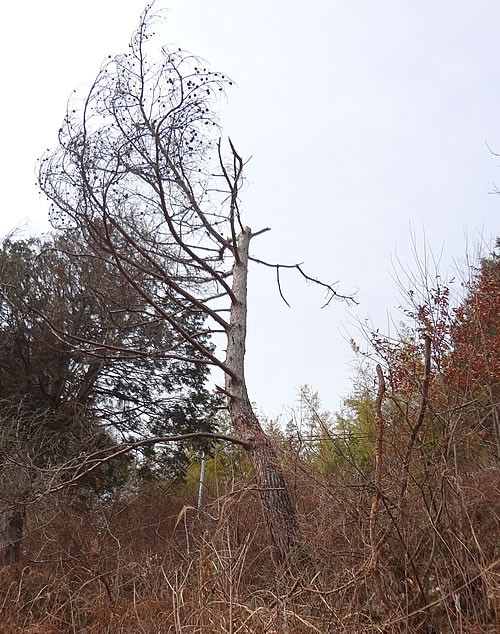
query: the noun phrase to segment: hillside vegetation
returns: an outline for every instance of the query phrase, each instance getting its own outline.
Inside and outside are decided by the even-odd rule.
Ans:
[[[176,443],[176,448],[129,452],[115,461],[102,461],[120,445],[118,423],[106,426],[118,388],[107,379],[94,383],[94,397],[77,409],[74,395],[81,383],[73,352],[56,339],[35,337],[44,324],[15,302],[4,281],[2,336],[2,487],[4,558],[0,588],[4,632],[60,633],[67,632],[241,632],[382,632],[393,633],[497,632],[500,621],[500,407],[500,259],[494,254],[471,272],[459,305],[451,307],[450,287],[438,278],[434,284],[417,285],[407,293],[406,325],[392,338],[367,330],[363,346],[353,344],[362,363],[341,412],[322,412],[319,398],[311,388],[302,387],[298,410],[289,420],[267,425],[296,506],[305,547],[287,562],[279,562],[262,515],[259,495],[245,451],[230,443],[213,441],[203,447]],[[74,368],[59,390],[58,402],[44,400],[41,385],[53,385],[63,368]],[[207,455],[202,502],[197,508],[201,452]],[[26,245],[20,243],[4,247],[4,269]],[[227,432],[228,417],[216,407],[212,429]],[[97,470],[86,456],[90,447],[102,463]],[[23,529],[12,533],[17,508]],[[187,404],[177,399],[177,417]],[[24,347],[14,354],[12,346],[22,340]],[[86,478],[74,478],[91,466]]]

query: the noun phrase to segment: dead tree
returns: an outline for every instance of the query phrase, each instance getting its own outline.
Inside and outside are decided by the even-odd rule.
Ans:
[[[147,8],[126,52],[105,62],[83,104],[71,103],[59,134],[59,148],[41,159],[39,179],[41,188],[51,201],[51,217],[54,225],[77,231],[86,248],[78,257],[96,258],[117,269],[137,295],[139,305],[147,305],[142,316],[145,323],[165,319],[172,331],[171,347],[162,356],[212,366],[223,371],[226,384],[218,389],[225,394],[235,432],[244,440],[260,491],[268,526],[280,557],[287,558],[296,545],[298,534],[297,519],[275,450],[255,415],[247,393],[244,370],[246,329],[248,264],[251,260],[275,268],[280,293],[280,271],[291,267],[308,280],[325,287],[328,303],[337,294],[332,286],[308,277],[300,265],[270,264],[249,255],[250,241],[267,229],[254,232],[242,223],[239,202],[244,163],[229,140],[229,156],[224,156],[214,104],[231,82],[222,74],[209,70],[204,62],[180,51],[163,48],[159,60],[151,60],[148,51],[155,15]],[[205,328],[191,332],[181,325],[181,315],[194,312],[205,316]],[[105,343],[72,337],[72,343],[98,356],[105,347]],[[227,337],[226,356],[221,356],[207,340],[207,334]],[[144,354],[131,343],[126,354]]]

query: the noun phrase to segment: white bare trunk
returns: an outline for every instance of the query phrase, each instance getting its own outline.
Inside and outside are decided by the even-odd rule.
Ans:
[[[238,237],[236,257],[233,270],[233,287],[234,299],[231,306],[227,348],[226,365],[229,371],[226,375],[226,391],[229,396],[229,411],[235,431],[250,444],[247,450],[250,461],[254,469],[257,482],[261,492],[261,496],[265,517],[280,558],[287,559],[297,543],[298,535],[298,526],[295,510],[290,498],[276,453],[267,435],[262,428],[253,410],[247,391],[244,366],[247,323],[247,287],[249,244],[251,237],[251,231],[247,226]]]

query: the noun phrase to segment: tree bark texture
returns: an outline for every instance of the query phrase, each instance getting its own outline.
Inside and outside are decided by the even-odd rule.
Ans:
[[[226,389],[229,399],[229,412],[235,432],[250,444],[247,450],[248,456],[254,470],[266,521],[276,548],[279,559],[283,561],[287,560],[297,544],[299,531],[295,509],[288,492],[279,460],[269,438],[261,426],[253,410],[247,391],[244,369],[245,347],[247,324],[247,288],[249,244],[251,237],[251,230],[246,226],[238,238],[233,271],[233,287],[234,299],[231,306],[226,359],[226,366],[229,371],[226,375]]]
[[[3,565],[14,565],[20,562],[21,549],[25,514],[24,504],[11,504],[3,511],[1,519],[1,556]]]

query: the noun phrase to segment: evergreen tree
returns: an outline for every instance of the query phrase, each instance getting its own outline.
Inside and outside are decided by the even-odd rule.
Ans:
[[[192,366],[181,359],[165,360],[160,352],[172,346],[171,337],[163,323],[143,319],[135,324],[132,309],[136,300],[116,284],[113,269],[107,269],[101,261],[93,262],[77,256],[78,249],[69,232],[57,240],[4,240],[0,252],[0,427],[2,491],[4,511],[4,557],[9,564],[19,559],[19,546],[13,545],[13,533],[21,534],[24,503],[37,489],[43,488],[40,475],[49,473],[53,487],[59,473],[64,480],[87,459],[88,455],[97,452],[102,456],[118,442],[135,440],[155,435],[177,434],[195,431],[212,431],[216,400],[205,387],[208,372],[205,366]],[[127,459],[108,463],[79,481],[79,485],[101,493],[125,482],[127,473]],[[150,460],[162,465],[161,474],[179,478],[187,466],[185,448],[174,445],[157,452],[149,450]],[[87,344],[98,335],[106,339],[110,346],[104,352]],[[201,327],[200,315],[192,314],[184,317]],[[70,335],[74,344],[59,335],[60,331]],[[156,359],[146,351],[155,346]],[[123,346],[132,343],[123,355]]]

